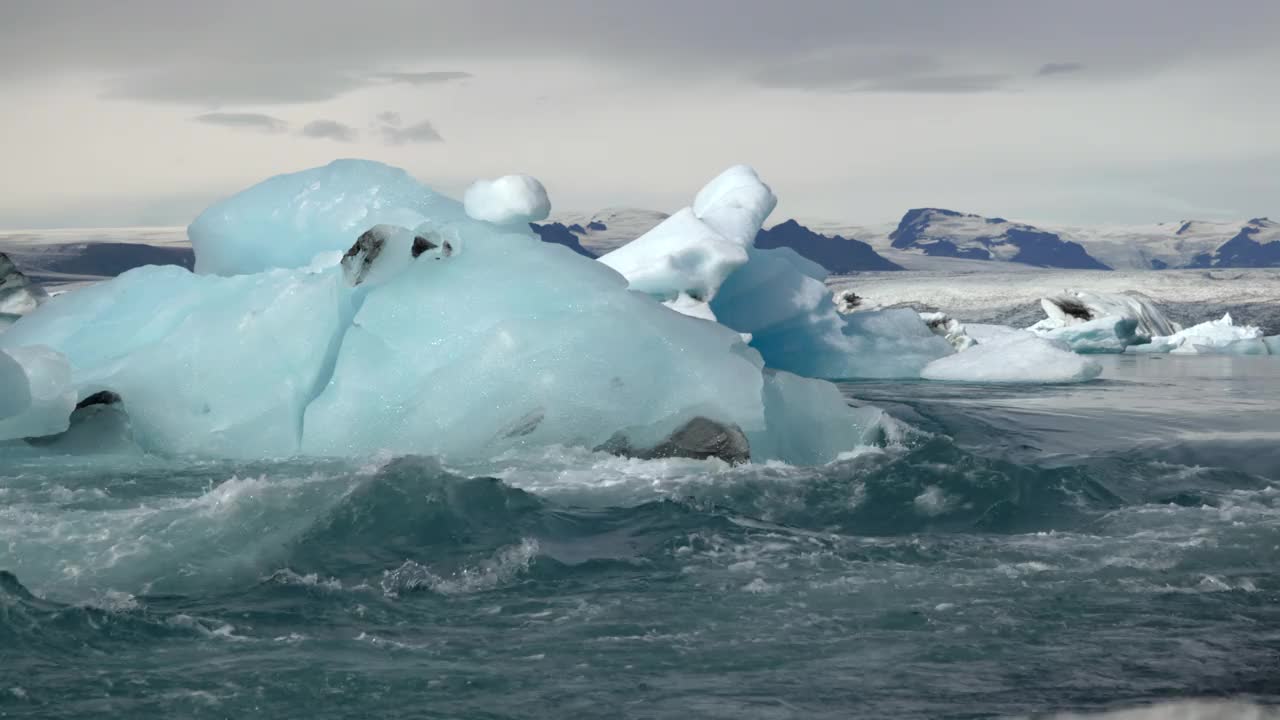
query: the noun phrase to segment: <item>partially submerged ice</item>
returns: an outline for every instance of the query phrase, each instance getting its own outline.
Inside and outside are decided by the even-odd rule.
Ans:
[[[1064,342],[1078,353],[1123,353],[1128,346],[1148,343],[1153,337],[1171,335],[1182,328],[1173,322],[1147,296],[1134,292],[1109,294],[1084,291],[1067,291],[1060,294],[1041,298],[1041,305],[1046,314],[1045,318],[1027,329],[1031,332],[1046,339]]]
[[[31,399],[5,408],[6,438],[44,436],[67,429],[74,406],[95,396],[111,398],[112,416],[127,415],[130,440],[149,452],[217,457],[362,456],[381,451],[482,459],[520,447],[562,444],[659,456],[671,452],[819,464],[878,437],[887,422],[875,408],[850,409],[834,385],[775,371],[733,330],[671,311],[644,294],[633,292],[615,270],[538,239],[524,226],[494,224],[469,217],[460,203],[432,192],[399,170],[372,162],[342,161],[321,168],[272,178],[212,207],[191,226],[197,273],[171,266],[138,268],[108,281],[56,297],[0,335],[0,350],[17,362],[0,365],[0,390],[24,388]],[[742,240],[764,210],[749,183],[734,181],[701,199],[701,221],[722,237]]]
[[[680,210],[641,237],[598,259],[626,276],[632,287],[683,313],[723,324],[747,337],[769,367],[817,378],[915,378],[926,364],[954,351],[948,340],[933,333],[917,313],[907,309],[840,314],[824,282],[828,271],[787,248],[763,249],[754,247],[754,238],[777,203],[771,189],[747,166],[733,166],[698,192],[691,207]]]
[[[1106,317],[1130,318],[1135,322],[1135,336],[1148,338],[1170,335],[1180,330],[1181,326],[1169,319],[1159,307],[1148,297],[1138,292],[1106,293],[1074,290],[1042,298],[1041,305],[1047,317],[1032,327],[1046,330],[1084,323]]]
[[[1272,346],[1259,327],[1246,325],[1236,325],[1229,313],[1218,319],[1205,322],[1178,331],[1168,336],[1152,338],[1149,343],[1130,348],[1131,352],[1150,353],[1197,354],[1228,354],[1261,355],[1273,354]]]
[[[1044,339],[1024,331],[1009,329],[1010,332],[996,331],[982,334],[977,344],[957,354],[934,361],[924,368],[921,375],[925,379],[936,380],[993,383],[1071,383],[1092,380],[1103,371],[1097,362],[1073,352],[1065,342]]]
[[[20,317],[33,311],[49,298],[48,294],[41,286],[33,282],[22,273],[7,255],[0,253],[0,331],[17,321]]]

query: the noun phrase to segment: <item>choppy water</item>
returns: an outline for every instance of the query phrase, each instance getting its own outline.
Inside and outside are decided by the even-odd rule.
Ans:
[[[167,461],[4,459],[0,471],[0,717],[109,717],[792,718],[1021,716],[1106,709],[1198,697],[1280,702],[1280,365],[1276,358],[1109,358],[1105,380],[1091,385],[1016,389],[919,383],[868,383],[845,386],[850,397],[878,404],[933,435],[888,452],[870,453],[819,469],[677,461],[639,462],[558,450],[470,467],[444,467],[429,458],[370,458],[366,463],[196,464]]]

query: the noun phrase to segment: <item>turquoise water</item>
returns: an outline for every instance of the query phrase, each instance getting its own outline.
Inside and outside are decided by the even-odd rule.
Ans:
[[[8,454],[0,463],[0,717],[192,717],[691,718],[1005,717],[1125,707],[1160,700],[1209,696],[1280,702],[1280,364],[1277,358],[1109,357],[1103,380],[1088,385],[1026,388],[881,382],[844,385],[851,401],[878,404],[926,433],[903,448],[865,454],[818,469],[775,465],[728,468],[713,462],[627,460],[556,449],[457,468],[424,458],[370,458],[364,463],[207,463]]]

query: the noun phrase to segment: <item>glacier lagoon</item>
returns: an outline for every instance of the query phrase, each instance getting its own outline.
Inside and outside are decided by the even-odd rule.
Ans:
[[[681,220],[724,240],[712,256],[680,246],[642,294],[626,291],[626,280],[567,252],[549,255],[522,230],[486,224],[478,236],[456,202],[416,194],[325,204],[324,247],[278,247],[266,266],[256,253],[230,252],[196,270],[143,270],[54,301],[0,337],[24,371],[40,367],[43,437],[10,442],[0,459],[0,710],[13,717],[362,715],[470,717],[683,717],[1014,716],[1087,711],[1206,696],[1274,700],[1277,573],[1269,552],[1280,540],[1275,357],[1117,356],[1094,360],[1101,378],[1084,384],[1012,386],[912,380],[930,362],[965,358],[906,311],[844,319],[811,290],[820,273],[784,253],[746,247],[772,203],[737,169],[712,182]],[[751,461],[639,456],[684,420],[708,416],[743,430]],[[851,375],[832,350],[862,349],[861,380],[836,386],[787,374],[779,364],[817,377]],[[499,349],[466,336],[476,316],[498,318]],[[594,358],[609,371],[606,384],[584,370],[550,383],[542,375]],[[57,434],[73,406],[102,391],[120,399],[86,405],[68,432]],[[514,214],[485,207],[487,217],[526,219],[540,204],[522,196]],[[31,338],[65,351],[64,359],[30,356]],[[205,218],[230,221],[254,205],[239,202]],[[386,412],[410,386],[422,401]],[[777,291],[750,312],[752,286]],[[442,342],[457,362],[431,364]],[[605,446],[621,430],[630,449]],[[920,349],[934,357],[892,362]],[[246,367],[275,379],[252,383]]]

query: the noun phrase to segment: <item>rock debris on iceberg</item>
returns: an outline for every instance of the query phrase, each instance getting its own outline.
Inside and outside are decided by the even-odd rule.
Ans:
[[[672,232],[664,243],[672,262],[646,279],[639,261],[631,269],[639,294],[612,268],[539,240],[519,221],[544,213],[537,185],[521,180],[477,189],[472,212],[502,221],[501,225],[470,217],[462,204],[424,188],[403,171],[373,162],[347,160],[265,181],[209,208],[188,229],[196,255],[196,273],[172,266],[139,268],[105,282],[52,298],[0,335],[0,439],[42,436],[51,444],[86,404],[100,403],[120,410],[90,417],[126,417],[130,440],[146,451],[211,457],[362,456],[381,451],[479,459],[524,446],[575,445],[653,457],[673,454],[817,464],[877,439],[890,422],[875,408],[850,408],[833,385],[783,372],[790,369],[817,376],[912,372],[952,349],[909,311],[842,323],[815,272],[793,253],[756,250],[749,245],[774,200],[750,170],[734,168],[705,189],[681,220],[704,235]],[[671,290],[726,321],[727,327],[672,311],[650,297]],[[836,355],[861,351],[868,357],[839,360]]]

